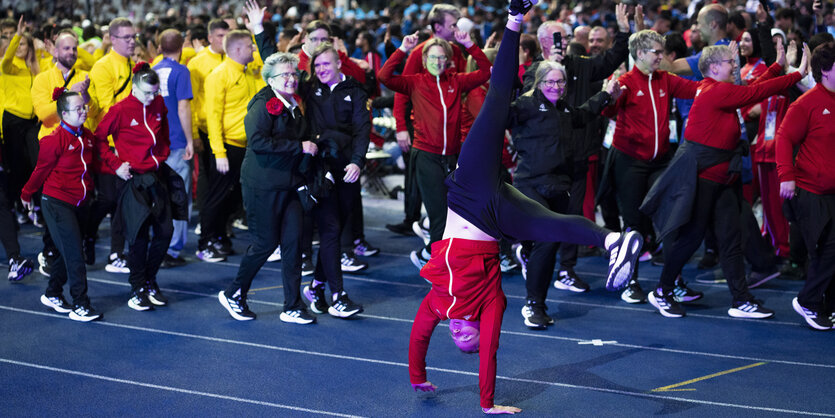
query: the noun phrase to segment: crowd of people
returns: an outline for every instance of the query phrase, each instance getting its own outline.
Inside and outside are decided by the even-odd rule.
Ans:
[[[731,317],[768,318],[775,314],[750,291],[781,275],[806,281],[791,305],[813,329],[832,330],[835,319],[835,174],[827,161],[835,142],[835,24],[832,4],[819,1],[633,2],[542,3],[514,0],[509,4],[394,4],[377,12],[282,2],[261,5],[252,0],[243,4],[185,5],[180,9],[142,10],[100,22],[82,12],[43,19],[31,13],[14,14],[1,21],[2,165],[0,172],[0,235],[9,263],[9,280],[19,280],[36,270],[50,279],[41,303],[80,322],[102,318],[87,294],[86,268],[96,262],[95,246],[103,219],[111,218],[107,272],[127,275],[131,288],[127,305],[142,312],[169,303],[156,281],[158,269],[182,267],[194,200],[199,210],[196,262],[217,263],[234,253],[231,230],[248,228],[250,240],[234,281],[217,295],[219,302],[235,320],[256,319],[246,300],[253,278],[266,262],[281,261],[284,298],[282,322],[312,324],[319,313],[347,319],[364,312],[343,287],[342,273],[363,270],[379,249],[365,240],[361,181],[369,149],[384,147],[400,155],[405,168],[403,222],[386,225],[390,232],[424,239],[409,257],[432,287],[415,318],[409,369],[415,390],[435,390],[426,379],[424,359],[432,328],[450,318],[453,337],[471,352],[473,338],[482,330],[482,406],[485,412],[516,412],[515,408],[492,405],[498,332],[506,305],[500,284],[500,274],[520,267],[528,292],[520,317],[533,330],[553,325],[545,304],[548,288],[581,293],[591,288],[573,269],[580,256],[605,255],[610,259],[607,285],[624,303],[648,303],[666,318],[685,317],[683,305],[704,298],[681,274],[698,248],[705,248],[698,268],[722,267],[705,280],[728,282]],[[36,263],[20,254],[17,225],[29,222],[43,229],[43,246]],[[637,280],[639,261],[663,266],[657,285],[645,291]],[[394,127],[374,126],[372,115],[393,115]],[[71,303],[62,295],[69,281]],[[762,206],[761,221],[752,208]]]

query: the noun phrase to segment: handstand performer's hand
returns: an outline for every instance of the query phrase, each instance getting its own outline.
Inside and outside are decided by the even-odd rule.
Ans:
[[[495,405],[491,408],[481,408],[485,414],[514,414],[522,411],[521,409],[516,407],[510,406]]]
[[[437,386],[433,385],[431,382],[427,381],[426,382],[418,384],[411,384],[415,392],[434,392],[437,388]]]

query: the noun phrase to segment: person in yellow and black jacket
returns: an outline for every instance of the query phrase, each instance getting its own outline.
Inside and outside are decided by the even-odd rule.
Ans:
[[[223,260],[232,250],[231,242],[226,234],[226,224],[241,202],[240,173],[247,142],[247,138],[243,123],[248,103],[266,83],[252,66],[254,48],[250,31],[236,30],[228,33],[224,41],[224,50],[226,54],[224,61],[207,76],[204,83],[205,105],[209,142],[213,157],[205,168],[208,180],[200,213],[201,236],[196,256],[204,261],[215,262]]]
[[[95,101],[91,100],[88,90],[90,82],[89,76],[86,71],[75,69],[78,58],[77,49],[78,43],[77,36],[72,30],[63,30],[58,35],[55,42],[53,59],[56,63],[45,69],[35,77],[31,89],[32,101],[35,113],[41,125],[37,138],[38,142],[60,126],[60,117],[57,111],[56,102],[53,98],[53,93],[56,88],[62,88],[72,92],[78,93],[89,110],[85,115],[85,124],[88,129],[93,127],[87,116],[94,117],[98,116],[98,108]],[[44,247],[39,260],[41,273],[47,276],[51,274],[53,262],[58,258],[58,250],[52,239],[51,233],[47,224],[43,236]],[[95,250],[89,241],[85,241],[84,253],[86,262],[90,265],[94,264]],[[40,200],[40,193],[36,193],[34,199],[34,206],[39,206]]]
[[[39,73],[39,66],[35,56],[34,42],[31,36],[24,32],[25,25],[22,16],[18,23],[16,32],[5,51],[0,67],[5,86],[3,93],[3,116],[2,120],[4,168],[7,172],[9,191],[12,196],[17,196],[30,176],[36,164],[38,151],[37,142],[37,121],[35,117],[30,90],[35,76]],[[38,211],[33,211],[29,216],[40,226]],[[19,216],[19,220],[25,220],[26,216]],[[23,212],[19,206],[19,213]]]
[[[131,93],[131,83],[134,64],[130,57],[136,45],[136,32],[130,20],[122,17],[111,20],[108,31],[113,44],[111,50],[94,64],[90,72],[92,98],[97,104],[100,116],[96,118],[91,117],[93,128],[97,127],[103,117],[114,104],[128,97]],[[85,239],[85,245],[93,248],[98,227],[106,215],[115,213],[117,200],[125,182],[117,176],[115,172],[105,164],[101,164],[101,155],[94,163],[95,173],[96,199],[92,206]],[[111,216],[111,249],[105,269],[109,272],[126,274],[130,273],[124,251],[125,240],[120,219],[116,216]],[[114,142],[110,141],[112,147]]]

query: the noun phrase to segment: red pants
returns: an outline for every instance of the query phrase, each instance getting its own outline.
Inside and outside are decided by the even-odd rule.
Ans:
[[[778,256],[788,258],[790,253],[789,238],[790,233],[789,224],[785,218],[782,211],[782,199],[779,195],[779,182],[775,163],[757,163],[759,184],[763,210],[763,234],[769,237],[772,245],[776,250]]]
[[[454,238],[440,241],[433,244],[431,259],[421,271],[422,276],[433,282],[432,288],[421,303],[412,326],[409,349],[409,370],[411,383],[415,384],[427,382],[425,359],[431,336],[439,322],[451,318],[480,322],[479,355],[479,375],[480,403],[483,408],[493,408],[497,362],[496,357],[503,313],[506,307],[506,298],[500,286],[501,276],[498,259],[498,243],[491,241],[476,241]]]

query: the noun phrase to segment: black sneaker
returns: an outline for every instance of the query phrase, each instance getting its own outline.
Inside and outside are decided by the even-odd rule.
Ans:
[[[644,242],[643,237],[636,231],[629,231],[621,233],[617,241],[611,245],[608,249],[610,253],[609,270],[607,275],[606,286],[606,290],[617,290],[623,288],[629,281]]]
[[[751,301],[739,302],[734,302],[733,306],[728,311],[728,316],[739,318],[748,318],[759,319],[768,318],[774,316],[774,311],[764,307],[760,301],[752,300]]]
[[[663,250],[658,250],[658,251],[652,254],[651,264],[654,266],[663,266],[664,264],[664,257]]]
[[[346,292],[343,291],[328,309],[328,313],[332,316],[345,319],[360,313],[364,311],[362,306],[351,301]]]
[[[19,256],[15,256],[10,258],[9,263],[9,272],[7,277],[9,281],[18,281],[22,279],[27,275],[31,273],[34,269],[34,263],[30,260]]]
[[[410,253],[410,259],[414,266],[421,270],[429,260],[429,258],[424,254],[426,249],[422,249],[420,250],[415,250]]]
[[[173,268],[182,266],[187,264],[186,260],[180,256],[174,257],[168,254],[166,254],[163,259],[162,263],[160,267],[163,268]]]
[[[283,322],[289,323],[302,324],[310,324],[316,322],[316,318],[308,313],[305,309],[298,309],[294,310],[286,311],[281,312],[279,319]]]
[[[558,271],[558,277],[553,284],[556,289],[562,290],[566,290],[579,293],[585,292],[590,289],[589,285],[580,279],[572,269]]]
[[[520,265],[516,261],[513,256],[507,254],[502,252],[499,257],[500,257],[500,269],[502,273],[506,273],[512,271]]]
[[[626,302],[632,304],[638,304],[647,302],[647,295],[642,289],[640,285],[637,281],[633,280],[629,284],[626,288],[621,295],[621,299]]]
[[[672,293],[668,294],[663,294],[660,289],[656,289],[648,294],[648,300],[653,307],[654,305],[663,316],[673,318],[679,318],[685,316],[685,312],[684,310],[675,299]]]
[[[210,247],[214,248],[216,252],[222,256],[227,256],[235,254],[232,244],[231,240],[225,236],[221,236],[215,240],[210,242]]]
[[[302,276],[307,276],[313,274],[315,270],[312,260],[311,256],[303,253],[302,255],[301,272]]]
[[[85,264],[90,265],[94,265],[96,257],[95,249],[96,237],[86,237],[83,241],[83,252]]]
[[[675,287],[672,292],[673,297],[676,302],[680,303],[684,303],[693,302],[703,298],[704,295],[703,292],[697,291],[690,288],[687,285],[679,275],[675,282]]]
[[[303,292],[304,296],[310,301],[310,309],[317,314],[322,314],[328,311],[328,305],[325,299],[324,293],[325,287],[324,282],[318,286],[314,286],[313,283],[304,287]]]
[[[780,270],[782,279],[791,280],[805,281],[806,275],[806,271],[805,267],[793,262],[786,262]]]
[[[69,317],[71,320],[83,322],[88,322],[102,318],[102,314],[98,311],[93,308],[89,305],[75,305],[72,310],[69,314]]]
[[[528,300],[521,310],[522,315],[524,319],[524,324],[531,329],[544,329],[555,322],[546,312],[547,310],[546,304],[538,303],[532,300]]]
[[[403,221],[403,222],[396,224],[386,224],[385,227],[390,231],[397,234],[407,236],[414,236],[414,233],[412,229],[412,222]]]
[[[158,306],[165,306],[168,302],[168,298],[164,296],[159,288],[158,284],[154,281],[155,282],[147,282],[147,296],[149,300],[153,305]]]
[[[775,268],[772,271],[764,273],[757,272],[751,271],[746,278],[747,284],[749,289],[757,288],[758,287],[773,279],[781,276],[781,272]]]
[[[359,238],[352,243],[354,244],[353,253],[358,256],[372,256],[377,254],[380,250],[370,244],[363,238]]]
[[[368,264],[358,260],[357,258],[346,252],[343,252],[341,256],[341,271],[346,272],[354,272],[362,270],[368,268]]]
[[[698,262],[697,268],[701,270],[705,270],[714,268],[718,263],[718,258],[716,252],[712,250],[706,249],[703,256],[699,263]]]
[[[57,296],[49,297],[45,295],[41,295],[40,300],[42,304],[54,310],[59,313],[68,313],[72,311],[72,306],[65,300],[63,296]]]
[[[38,259],[39,267],[38,269],[41,274],[46,277],[50,277],[51,271],[51,264],[54,259],[54,255],[52,253],[48,253],[40,252],[38,255]]]
[[[694,279],[695,282],[705,284],[717,284],[726,283],[727,281],[721,269],[714,269],[697,274]]]
[[[129,274],[130,270],[128,266],[127,260],[123,254],[114,252],[110,254],[108,263],[105,267],[105,271],[113,273]]]
[[[521,244],[516,247],[515,254],[517,260],[521,268],[523,279],[527,279],[527,268],[528,256],[527,252]]]
[[[248,306],[244,298],[242,298],[240,289],[239,288],[231,298],[226,296],[225,291],[220,291],[218,294],[218,299],[221,304],[233,318],[240,321],[253,320],[256,318],[256,314],[249,310]]]
[[[217,252],[217,251],[211,243],[206,248],[197,251],[196,254],[197,258],[205,262],[214,263],[224,261],[226,260],[226,256],[224,256]]]
[[[132,309],[139,311],[143,311],[152,310],[154,305],[149,299],[147,290],[141,288],[131,293],[131,297],[128,302],[128,306]]]
[[[796,296],[792,301],[792,305],[795,311],[802,316],[809,326],[818,330],[829,330],[833,328],[833,321],[828,317],[819,313],[806,308],[801,305],[800,304]]]

